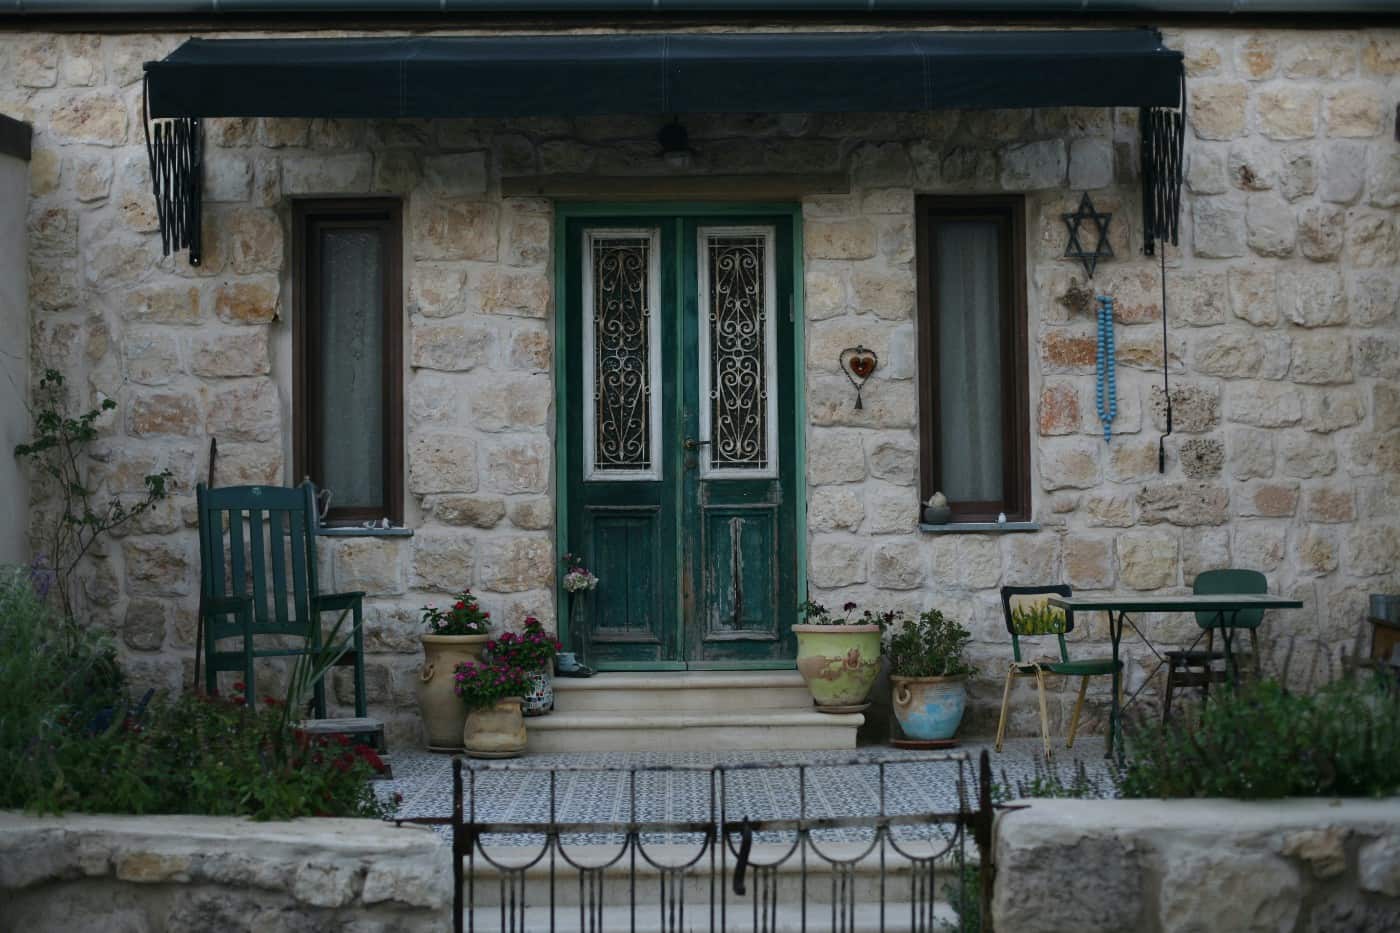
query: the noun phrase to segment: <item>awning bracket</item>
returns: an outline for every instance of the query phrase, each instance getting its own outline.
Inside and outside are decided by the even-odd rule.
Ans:
[[[150,115],[147,95],[149,75],[143,79],[143,126],[164,256],[187,248],[189,265],[197,267],[201,264],[202,146],[202,120],[197,117],[179,117],[153,120]]]

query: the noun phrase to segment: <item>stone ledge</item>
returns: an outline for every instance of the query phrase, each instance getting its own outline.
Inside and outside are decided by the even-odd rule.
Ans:
[[[391,527],[387,528],[351,526],[334,526],[317,528],[317,535],[321,537],[343,538],[360,537],[411,537],[415,534],[413,529],[405,527]]]
[[[921,532],[935,534],[1002,533],[1035,532],[1041,530],[1041,524],[1033,521],[1010,521],[1006,522],[953,522],[938,524],[920,523],[918,527]]]

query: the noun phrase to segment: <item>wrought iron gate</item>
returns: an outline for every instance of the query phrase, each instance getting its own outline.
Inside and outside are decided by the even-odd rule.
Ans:
[[[769,933],[826,929],[836,933],[897,928],[916,931],[988,929],[992,816],[990,763],[984,751],[976,765],[962,753],[791,764],[665,765],[628,768],[503,766],[453,762],[452,815],[403,820],[450,827],[454,857],[454,930],[546,931],[607,931],[653,929],[671,933],[741,930]],[[887,772],[907,766],[942,767],[955,784],[958,807],[947,811],[913,810],[887,797]],[[878,771],[870,814],[822,816],[809,797],[823,786],[811,773],[857,767]],[[617,801],[625,801],[625,818],[600,821],[561,821],[560,785],[582,779],[623,781]],[[789,818],[754,817],[752,802],[734,802],[731,788],[749,774],[781,771],[796,779],[795,814]],[[685,802],[694,813],[650,820],[644,811],[668,800],[638,792],[639,777],[654,784],[660,775],[699,782],[704,792]],[[481,820],[478,809],[483,783],[509,781],[512,811],[529,810],[531,790],[545,792],[540,819]],[[967,858],[970,835],[978,857]]]

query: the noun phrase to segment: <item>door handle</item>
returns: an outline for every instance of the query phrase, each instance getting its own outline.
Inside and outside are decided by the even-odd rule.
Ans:
[[[713,441],[709,440],[699,440],[692,438],[686,438],[683,445],[686,450],[690,450],[692,451],[704,446],[710,445]]]

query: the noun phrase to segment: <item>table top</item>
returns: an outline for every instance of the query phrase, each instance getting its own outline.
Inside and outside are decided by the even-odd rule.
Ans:
[[[1147,594],[1111,594],[1086,596],[1063,596],[1053,595],[1048,599],[1051,605],[1078,612],[1085,611],[1168,612],[1227,611],[1256,608],[1263,609],[1287,609],[1302,608],[1304,604],[1301,600],[1281,596],[1258,594],[1205,594],[1152,596]]]

